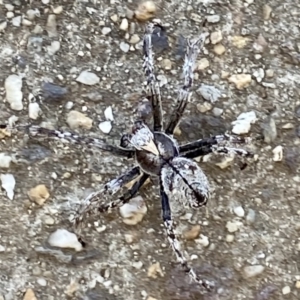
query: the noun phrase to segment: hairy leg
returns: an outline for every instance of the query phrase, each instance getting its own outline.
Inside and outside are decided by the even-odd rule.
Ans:
[[[178,125],[187,105],[192,94],[190,90],[192,86],[193,82],[193,73],[197,57],[204,44],[205,40],[207,36],[207,33],[202,33],[198,39],[188,41],[187,50],[185,60],[183,67],[184,83],[181,89],[180,89],[175,108],[171,114],[171,116],[165,132],[172,135],[177,125]]]
[[[152,35],[154,28],[161,25],[150,23],[146,26],[143,42],[143,52],[144,56],[143,57],[144,61],[143,66],[147,79],[147,83],[149,94],[147,98],[151,101],[152,107],[153,118],[154,126],[154,131],[163,131],[162,110],[162,105],[160,89],[154,73],[154,64],[152,46]]]
[[[214,287],[214,283],[200,278],[196,273],[193,268],[189,266],[180,246],[180,243],[175,233],[175,227],[173,223],[171,215],[171,211],[168,197],[163,188],[163,184],[161,182],[160,188],[162,207],[164,225],[166,229],[169,242],[174,252],[184,271],[185,272],[190,275],[191,278],[206,289],[210,290]]]

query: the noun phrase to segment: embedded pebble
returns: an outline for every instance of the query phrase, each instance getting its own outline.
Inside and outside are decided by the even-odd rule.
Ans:
[[[267,4],[266,3],[263,7],[263,16],[264,20],[269,20],[271,16],[272,10],[272,8]]]
[[[172,61],[169,59],[163,59],[161,62],[161,66],[166,70],[171,70],[172,68]]]
[[[57,53],[60,49],[60,42],[58,41],[52,41],[50,46],[47,47],[47,50],[48,54],[52,56],[53,55]]]
[[[1,152],[0,155],[0,168],[9,168],[10,166],[11,160],[12,162],[12,157]]]
[[[193,240],[199,237],[201,228],[200,225],[196,225],[194,226],[188,230],[184,232],[183,231],[183,235],[182,233],[184,239],[189,240]]]
[[[111,32],[111,28],[107,27],[103,27],[101,31],[103,35],[106,35],[110,33]]]
[[[232,165],[232,163],[234,160],[234,154],[231,154],[227,155],[223,158],[221,162],[214,164],[217,166],[221,169],[225,169]]]
[[[273,154],[273,161],[277,161],[276,162],[282,161],[283,157],[283,147],[280,145],[276,147],[272,150]]]
[[[148,274],[147,272],[148,277],[150,277],[156,279],[158,277],[158,273],[162,278],[164,275],[159,262],[157,262],[153,264],[148,268]]]
[[[159,86],[162,87],[168,83],[167,77],[166,76],[161,74],[162,75],[158,75],[157,78],[158,82],[159,80]]]
[[[14,176],[11,174],[1,174],[0,177],[2,184],[2,188],[6,191],[7,195],[7,197],[11,200],[13,200],[14,194],[14,190],[16,182]]]
[[[240,49],[244,48],[250,40],[248,37],[240,36],[233,36],[231,40],[232,44],[236,47]]]
[[[35,120],[40,116],[41,112],[42,112],[40,107],[38,103],[36,102],[31,102],[33,103],[29,103],[28,110],[28,112],[29,118]]]
[[[209,15],[207,16],[206,17],[206,21],[209,23],[218,23],[220,20],[220,15]]]
[[[210,36],[211,44],[215,45],[216,44],[222,41],[222,32],[220,31],[214,31],[216,32],[212,32]]]
[[[222,115],[224,110],[220,108],[216,107],[214,107],[212,111],[214,115],[214,116],[218,117]]]
[[[57,30],[56,15],[54,14],[50,14],[47,19],[46,29],[49,37],[50,38],[56,37],[58,35]]]
[[[199,60],[197,64],[197,70],[204,70],[209,67],[210,63],[209,65],[209,62],[207,58],[203,58]]]
[[[228,231],[228,232],[232,233],[238,231],[239,228],[241,224],[242,223],[238,222],[232,221],[234,222],[228,221],[226,224],[226,228]]]
[[[140,38],[137,34],[133,34],[130,39],[129,42],[131,44],[137,44],[140,40]]]
[[[223,55],[226,51],[226,48],[221,44],[217,44],[214,46],[214,50],[215,54],[219,55]]]
[[[201,95],[204,99],[211,102],[212,103],[214,103],[219,100],[219,99],[222,95],[221,91],[213,86],[202,84],[201,85],[197,90],[196,92]]]
[[[209,240],[207,236],[200,234],[199,238],[196,240],[197,243],[204,247],[208,247],[209,243]]]
[[[76,81],[86,85],[95,85],[99,83],[100,82],[100,78],[95,74],[89,71],[85,70],[83,71],[82,71],[76,79]]]
[[[119,210],[125,224],[130,225],[135,225],[142,221],[142,220],[144,216],[147,212],[147,207],[142,197],[141,196],[137,196],[137,197],[131,199],[129,203],[127,203],[122,206],[121,206]]]
[[[226,237],[226,242],[230,243],[234,241],[235,237],[235,236],[231,234],[227,234]]]
[[[205,101],[204,103],[198,103],[197,106],[196,105],[198,111],[202,113],[204,113],[211,110],[212,108],[212,104],[208,103],[210,102]]]
[[[250,111],[250,112],[243,113],[238,116],[236,121],[235,121],[231,123],[233,126],[232,132],[235,134],[244,134],[249,132],[251,127],[251,124],[254,124],[256,121],[257,120],[256,115],[254,111]]]
[[[122,19],[121,23],[119,28],[121,29],[119,30],[126,31],[127,31],[129,26],[128,20],[125,18],[123,19]]]
[[[10,104],[10,109],[15,110],[19,111],[23,109],[23,105],[22,101],[23,97],[22,88],[22,78],[19,76],[14,74],[9,76],[8,76],[5,81],[5,85],[4,85],[6,93],[6,99]]]
[[[13,26],[18,27],[20,27],[22,19],[22,17],[21,16],[17,16],[13,18],[12,21]]]
[[[39,278],[38,277],[37,282],[40,286],[46,286],[47,285],[47,281],[43,278]]]
[[[270,117],[262,124],[263,130],[264,141],[269,144],[275,140],[277,136],[277,132],[276,123],[274,119],[275,118]]]
[[[238,217],[244,217],[245,213],[244,209],[240,206],[238,206],[234,208],[233,211]]]
[[[45,201],[49,199],[50,195],[48,190],[46,186],[42,184],[40,184],[35,187],[30,189],[28,193],[28,198],[29,196],[30,200],[35,202],[39,205],[43,205]]]
[[[134,268],[139,270],[143,267],[143,263],[140,261],[136,262],[133,262],[132,265]]]
[[[127,53],[129,51],[130,47],[130,45],[124,42],[121,42],[120,44],[120,48],[123,52]]]
[[[112,107],[110,106],[106,108],[104,112],[104,115],[107,121],[112,121],[113,123],[114,119],[112,109]]]
[[[249,224],[251,224],[255,222],[256,214],[254,210],[253,209],[249,209],[247,214],[246,217],[246,222]]]
[[[27,289],[23,298],[23,300],[37,300],[37,299],[34,292],[30,287],[29,289]]]
[[[67,123],[71,129],[77,129],[79,128],[90,129],[92,128],[93,120],[82,113],[74,110],[73,110],[69,112],[67,116]]]
[[[58,229],[50,235],[48,239],[48,243],[52,246],[54,247],[65,248],[71,248],[76,250],[74,251],[81,251],[83,247],[82,246],[82,245],[78,240],[77,236],[75,234],[68,231],[64,229]]]
[[[63,11],[63,6],[59,5],[61,6],[53,7],[52,6],[52,10],[54,14],[61,14]]]
[[[68,93],[68,89],[66,87],[62,87],[52,83],[48,82],[44,82],[42,85],[42,88],[43,96],[45,99],[46,100],[50,99],[52,100],[56,100],[61,98],[67,94]]]
[[[110,132],[112,128],[112,126],[111,121],[102,121],[104,122],[100,122],[98,128],[99,126],[99,128],[102,132],[106,134],[110,133]]]
[[[136,10],[135,9],[134,15],[137,20],[142,22],[147,21],[155,16],[156,11],[157,9],[155,3],[152,1],[143,1],[145,2],[141,2]]]
[[[236,88],[240,90],[247,87],[251,84],[252,79],[250,74],[233,74],[235,75],[231,75],[228,79],[229,82],[235,84]]]
[[[245,278],[251,278],[259,275],[263,273],[265,269],[265,267],[261,265],[254,265],[252,266],[247,266],[243,268],[243,274]]]
[[[282,294],[285,295],[292,293],[291,292],[291,288],[288,286],[286,286],[282,288]]]

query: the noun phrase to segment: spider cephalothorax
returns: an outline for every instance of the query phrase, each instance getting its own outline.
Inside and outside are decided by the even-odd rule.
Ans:
[[[75,230],[79,234],[84,221],[84,216],[94,211],[99,212],[104,212],[127,203],[138,191],[151,175],[158,177],[160,184],[160,191],[163,221],[166,229],[169,242],[184,270],[197,282],[209,290],[215,283],[199,277],[189,265],[180,248],[180,244],[176,236],[171,214],[170,201],[176,201],[196,209],[206,204],[209,197],[209,183],[205,174],[193,158],[214,152],[219,153],[233,153],[244,156],[252,155],[247,151],[237,148],[230,148],[226,146],[226,142],[237,143],[246,143],[247,139],[225,134],[202,139],[180,146],[173,137],[173,133],[181,118],[192,94],[190,90],[192,86],[194,66],[198,55],[202,48],[208,33],[201,33],[198,38],[188,41],[183,71],[184,82],[178,94],[177,101],[168,121],[164,122],[162,114],[162,102],[160,90],[154,71],[154,63],[152,49],[152,33],[161,28],[161,24],[149,23],[146,28],[143,43],[144,62],[143,66],[147,81],[147,97],[150,101],[152,106],[153,126],[148,126],[144,120],[135,121],[131,133],[123,135],[121,139],[120,147],[108,144],[102,139],[84,137],[68,132],[62,132],[58,130],[51,130],[36,126],[27,126],[30,135],[35,136],[42,135],[92,147],[97,147],[104,151],[110,152],[116,155],[135,159],[137,165],[118,177],[105,184],[102,188],[88,196],[83,202],[75,217]],[[108,203],[103,203],[103,194],[107,193],[113,195],[128,183],[136,179],[136,180],[130,189],[121,197]]]

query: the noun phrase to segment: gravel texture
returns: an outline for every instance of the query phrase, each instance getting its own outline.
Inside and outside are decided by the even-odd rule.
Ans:
[[[156,8],[149,2],[138,8],[139,20],[147,19],[147,9],[161,19],[166,29],[155,42],[156,70],[162,87],[164,111],[169,113],[179,86],[186,37],[192,37],[200,32],[203,19],[208,18],[206,26],[210,33],[203,56],[199,60],[195,75],[195,94],[175,135],[181,143],[232,129],[232,123],[243,113],[255,112],[256,121],[250,125],[248,135],[262,134],[263,139],[248,146],[257,156],[248,160],[244,169],[242,160],[211,156],[200,162],[214,189],[206,210],[189,211],[176,219],[184,248],[199,274],[217,284],[217,290],[206,294],[182,272],[167,242],[161,220],[159,194],[155,180],[146,185],[139,194],[147,204],[147,212],[138,224],[126,225],[117,211],[90,219],[84,231],[87,245],[82,251],[63,248],[52,248],[49,244],[49,235],[57,231],[78,243],[72,232],[70,219],[78,202],[106,181],[125,171],[135,163],[97,150],[40,139],[28,139],[27,135],[20,132],[8,136],[0,130],[0,171],[3,188],[0,193],[0,299],[52,300],[59,299],[181,300],[185,299],[228,300],[250,299],[261,300],[300,298],[299,234],[300,226],[300,184],[300,108],[299,93],[300,77],[299,4],[295,1],[229,1],[172,1],[156,2]],[[19,124],[33,123],[48,127],[74,131],[89,136],[98,136],[117,144],[120,136],[128,131],[137,114],[149,113],[149,108],[143,99],[144,89],[141,48],[143,25],[132,18],[139,4],[133,1],[97,0],[75,1],[12,1],[0,0],[0,119],[2,124],[17,115]]]

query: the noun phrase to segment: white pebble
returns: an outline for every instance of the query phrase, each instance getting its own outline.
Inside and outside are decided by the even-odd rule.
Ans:
[[[288,286],[286,286],[282,288],[282,294],[285,295],[290,294],[291,290],[292,289]]]
[[[20,27],[22,19],[22,17],[21,16],[17,16],[13,18],[12,21],[13,26]]]
[[[119,28],[123,31],[127,31],[129,26],[128,20],[125,18],[123,19],[122,20]]]
[[[226,228],[228,231],[228,232],[232,233],[237,231],[239,228],[241,224],[240,222],[234,222],[228,221],[226,224]]]
[[[85,70],[84,72],[83,70],[77,78],[76,81],[86,85],[94,85],[100,82],[100,78],[95,74],[91,72]]]
[[[11,160],[12,162],[12,157],[7,155],[4,153],[0,153],[0,168],[9,168],[10,166]]]
[[[111,131],[112,127],[111,121],[104,121],[99,124],[99,128],[102,132],[107,134]]]
[[[243,269],[245,278],[251,278],[259,275],[262,274],[265,269],[265,267],[261,265],[255,265],[251,266],[247,266],[243,268],[245,269]]]
[[[111,28],[107,27],[103,27],[101,32],[102,32],[103,35],[106,35],[110,33],[111,32]]]
[[[158,74],[157,79],[159,82],[159,86],[162,87],[168,83],[167,77],[164,75],[159,75]]]
[[[130,47],[130,45],[124,42],[121,42],[120,44],[120,48],[123,52],[127,53],[129,51]]]
[[[0,245],[0,253],[5,252],[5,247],[2,245]]]
[[[244,217],[245,213],[244,209],[240,206],[238,206],[234,208],[233,211],[238,217]]]
[[[226,242],[230,243],[234,241],[235,236],[231,234],[227,234],[226,237]]]
[[[7,197],[11,200],[13,200],[14,194],[14,190],[16,182],[14,176],[11,174],[1,174],[0,176],[2,184],[2,188],[6,191],[7,195]]]
[[[147,207],[142,197],[138,196],[132,199],[131,199],[129,203],[127,203],[122,206],[121,206],[119,210],[125,224],[130,225],[135,225],[140,222],[143,218],[147,211]]]
[[[256,121],[257,120],[256,115],[254,111],[250,111],[250,112],[243,113],[239,115],[236,121],[232,122],[232,125],[234,125],[232,132],[235,134],[244,134],[249,132],[251,127],[251,124],[254,124]]]
[[[283,147],[280,145],[276,147],[272,150],[273,154],[273,161],[277,162],[282,161],[283,157]]]
[[[23,105],[22,101],[23,97],[22,88],[22,78],[19,76],[14,74],[9,76],[8,76],[5,81],[6,100],[10,103],[10,109],[19,111],[23,109]]]
[[[53,55],[57,53],[60,49],[60,42],[58,41],[52,41],[50,46],[47,47],[47,50],[48,54],[52,56]]]
[[[32,119],[36,120],[40,115],[41,114],[41,110],[39,104],[35,102],[31,103],[30,102],[28,108],[29,114],[29,118]]]
[[[75,234],[68,231],[64,229],[58,229],[49,236],[48,242],[51,246],[55,247],[64,248],[72,248],[76,250],[76,251],[80,251],[82,250],[82,246],[77,237]]]
[[[105,117],[107,121],[112,121],[113,123],[114,119],[112,111],[112,107],[110,106],[106,108],[104,112]]]
[[[255,222],[256,215],[254,210],[253,209],[249,209],[248,214],[247,212],[246,220],[248,224],[251,224]]]
[[[209,244],[209,240],[207,236],[200,234],[199,238],[195,241],[204,247],[207,247]]]
[[[41,286],[46,286],[47,285],[47,281],[43,278],[39,278],[38,280],[37,278],[37,283]]]

